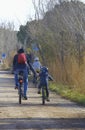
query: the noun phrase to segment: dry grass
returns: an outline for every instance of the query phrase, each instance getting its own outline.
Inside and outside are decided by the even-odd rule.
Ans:
[[[56,61],[51,63],[49,63],[50,72],[53,76],[57,82],[65,84],[69,84],[67,85],[70,86],[72,90],[73,89],[83,94],[85,94],[85,60],[79,67],[77,60],[75,58],[71,57],[70,59],[70,57],[66,59],[64,64],[62,67],[62,65],[56,58]]]

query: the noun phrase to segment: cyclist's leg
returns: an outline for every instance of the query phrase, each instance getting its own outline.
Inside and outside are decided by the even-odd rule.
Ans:
[[[46,96],[49,97],[49,94],[48,85],[44,86],[46,87]]]
[[[24,97],[27,97],[27,93],[28,85],[28,74],[27,70],[23,70],[24,74]]]
[[[15,85],[15,89],[19,88],[18,87],[18,76],[17,69],[14,73]]]
[[[46,87],[46,93],[47,101],[50,101],[49,97],[49,93],[48,84],[44,87]]]

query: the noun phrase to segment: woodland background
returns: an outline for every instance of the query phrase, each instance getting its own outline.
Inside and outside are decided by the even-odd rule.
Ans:
[[[26,51],[31,52],[38,56],[39,56],[40,60],[42,64],[48,66],[49,70],[49,71],[52,75],[57,83],[66,84],[70,87],[69,88],[77,91],[83,94],[85,94],[85,4],[77,0],[70,0],[72,1],[66,0],[46,0],[46,3],[43,3],[43,0],[39,0],[38,7],[35,3],[35,0],[33,0],[33,2],[35,10],[35,19],[31,21],[27,21],[26,25],[21,25],[18,31],[15,31],[14,28],[13,24],[7,23],[9,24],[4,24],[3,22],[0,26],[0,53],[1,55],[4,51],[6,53],[6,57],[3,61],[4,63],[1,68],[8,68],[12,66],[12,62],[14,54],[16,53],[17,47],[22,46],[24,47]],[[33,51],[33,46],[36,46],[38,49],[38,51]]]

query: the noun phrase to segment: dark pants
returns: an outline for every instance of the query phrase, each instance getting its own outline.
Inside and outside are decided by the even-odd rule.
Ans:
[[[46,92],[46,96],[49,97],[49,93],[48,84],[46,83],[44,84],[40,82],[38,86],[38,88],[40,91],[42,87],[45,87]]]

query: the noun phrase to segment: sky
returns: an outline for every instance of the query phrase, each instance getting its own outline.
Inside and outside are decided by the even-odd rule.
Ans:
[[[85,3],[85,0],[79,0],[81,1]]]
[[[33,18],[34,14],[34,7],[32,3],[32,0],[0,0],[0,23],[6,23],[11,22],[9,23],[14,23],[15,27],[15,29],[18,29],[19,28],[19,24],[20,26],[22,23],[22,25],[26,24],[26,22],[30,19],[28,18]]]
[[[5,24],[9,22],[14,24],[15,26],[15,30],[18,30],[20,25],[25,25],[26,23],[29,19],[29,18],[33,18],[34,16],[34,7],[32,1],[33,0],[0,0],[0,25],[1,23],[5,23]],[[83,2],[85,2],[85,0],[80,0]],[[37,1],[39,0],[34,0]]]

